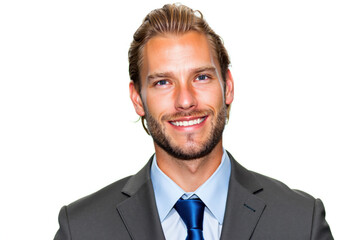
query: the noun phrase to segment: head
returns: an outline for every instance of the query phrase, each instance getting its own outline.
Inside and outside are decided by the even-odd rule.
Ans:
[[[210,128],[210,135],[206,133],[208,139],[202,148],[198,156],[206,154],[220,140],[233,97],[233,80],[228,69],[230,63],[228,55],[221,39],[208,25],[199,11],[195,11],[183,5],[171,4],[159,9],[154,10],[147,15],[142,24],[135,33],[129,51],[129,72],[134,93],[131,97],[137,112],[141,116],[143,125],[147,131],[143,120],[146,119],[149,130],[155,142],[168,152],[174,150],[174,146],[170,146],[171,141],[166,129],[161,122],[167,122],[180,125],[183,120],[192,119],[199,121],[212,121]],[[199,71],[199,75],[195,76],[196,79],[209,80],[211,77],[219,81],[219,87],[222,91],[221,105],[211,109],[204,108],[196,101],[185,107],[178,104],[173,111],[154,116],[152,109],[157,109],[152,106],[154,98],[159,98],[160,102],[169,101],[178,101],[176,96],[193,92],[198,96],[202,96],[194,86],[205,88],[193,82],[189,85],[184,79],[191,76],[183,77],[184,68]],[[158,92],[152,98],[148,97],[153,93],[155,88],[150,88],[148,83],[157,80],[157,87],[161,86],[162,92]],[[193,150],[197,148],[192,140],[195,134],[185,133],[183,137],[190,140]],[[173,89],[172,98],[161,98],[164,94],[163,89]],[[182,70],[178,69],[163,72],[167,65],[182,66]],[[181,153],[176,156],[184,159],[191,158],[197,155],[185,155]],[[229,88],[232,96],[231,102],[226,95]],[[210,64],[203,66],[198,63],[204,60]],[[203,56],[206,58],[193,61],[197,56]],[[163,67],[161,72],[157,71],[153,74],[153,70],[159,70],[158,66]],[[190,66],[187,58],[192,59]],[[210,89],[209,94],[216,89]],[[141,111],[137,111],[137,107],[141,108]],[[178,147],[177,153],[182,149]],[[203,99],[208,98],[203,94]],[[196,70],[192,67],[200,67]],[[191,102],[195,99],[191,96]],[[212,135],[216,135],[212,141]],[[181,74],[183,79],[178,78]],[[178,56],[173,58],[170,56]]]
[[[220,36],[215,33],[204,19],[202,13],[199,11],[195,11],[184,5],[168,4],[163,6],[163,8],[153,10],[147,15],[140,26],[135,33],[128,53],[129,63],[129,71],[130,79],[134,82],[136,90],[140,93],[141,86],[140,71],[143,60],[143,50],[146,43],[153,37],[159,35],[171,34],[180,35],[190,31],[195,31],[204,34],[207,38],[217,59],[221,69],[221,73],[223,80],[225,80],[229,66],[230,60],[226,49]],[[142,124],[148,134],[148,131],[144,123],[144,117],[142,117]],[[227,107],[227,118],[229,118],[230,104]]]

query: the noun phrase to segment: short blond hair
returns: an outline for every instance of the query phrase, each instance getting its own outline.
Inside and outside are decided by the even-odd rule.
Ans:
[[[146,16],[141,25],[134,34],[132,42],[128,53],[129,63],[129,71],[130,79],[133,81],[137,91],[139,92],[141,87],[140,70],[143,58],[142,51],[146,43],[154,36],[164,34],[183,34],[193,30],[206,35],[212,47],[220,65],[222,78],[225,81],[228,68],[230,63],[229,56],[221,38],[210,27],[204,19],[202,13],[199,11],[195,11],[185,5],[173,4],[167,4],[161,8],[153,10]]]

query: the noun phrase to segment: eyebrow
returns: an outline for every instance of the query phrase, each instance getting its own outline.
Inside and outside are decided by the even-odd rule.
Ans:
[[[169,78],[174,76],[175,75],[171,72],[158,72],[160,73],[155,72],[147,76],[147,81],[151,81],[155,79],[164,78]],[[198,74],[204,72],[209,72],[213,74],[216,74],[216,68],[213,66],[203,66],[205,67],[200,67],[191,69],[189,72],[190,72],[193,74]]]
[[[170,72],[161,72],[159,73],[154,73],[147,76],[147,80],[149,81],[160,78],[168,78],[174,75]]]
[[[213,66],[206,66],[198,68],[192,69],[191,73],[192,71],[195,75],[196,74],[204,72],[209,72],[215,74],[216,74],[216,68]]]

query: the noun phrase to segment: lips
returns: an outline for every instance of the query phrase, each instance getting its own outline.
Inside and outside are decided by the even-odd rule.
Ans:
[[[204,117],[202,117],[190,120],[178,121],[170,121],[171,124],[175,126],[190,126],[197,125],[203,122],[206,118],[206,116]]]

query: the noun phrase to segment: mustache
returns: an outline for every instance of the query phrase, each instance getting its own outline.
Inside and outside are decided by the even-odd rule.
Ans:
[[[211,110],[191,110],[193,111],[185,112],[175,112],[177,113],[163,115],[161,119],[163,121],[173,121],[183,117],[203,117],[207,115],[214,115],[214,112]]]

